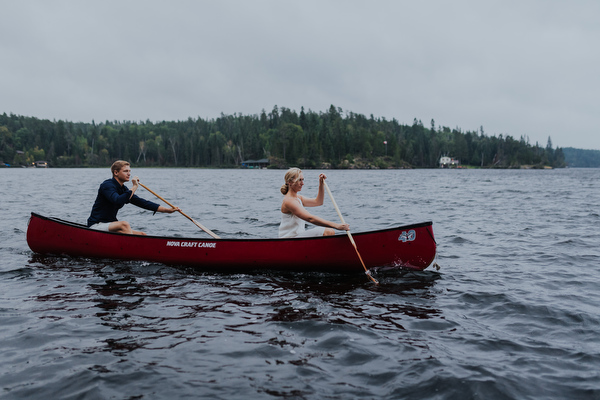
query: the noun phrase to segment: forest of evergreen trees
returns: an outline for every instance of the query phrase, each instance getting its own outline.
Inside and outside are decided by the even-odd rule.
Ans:
[[[563,150],[566,162],[571,167],[594,168],[600,168],[600,150],[594,150],[578,149],[570,147],[563,148]]]
[[[189,118],[184,121],[141,122],[119,121],[93,122],[89,123],[45,120],[5,113],[0,116],[0,162],[16,166],[29,166],[35,161],[46,160],[51,167],[106,167],[117,159],[129,160],[134,166],[187,167],[239,167],[244,160],[269,158],[272,167],[298,166],[302,168],[428,168],[437,167],[441,156],[449,156],[460,161],[462,166],[494,168],[545,167],[565,167],[565,158],[561,148],[554,149],[550,137],[545,147],[530,143],[527,137],[516,139],[509,135],[487,136],[482,127],[477,131],[464,131],[436,125],[433,119],[427,127],[416,118],[411,125],[404,125],[395,120],[346,112],[332,105],[326,112],[297,111],[275,106],[269,113],[263,110],[259,115],[223,114],[215,119]]]

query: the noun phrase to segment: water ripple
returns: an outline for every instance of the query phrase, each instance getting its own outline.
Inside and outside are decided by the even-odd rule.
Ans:
[[[597,287],[600,283],[598,211],[597,170],[511,171],[480,170],[474,171],[328,171],[328,183],[354,232],[414,222],[433,220],[441,271],[375,271],[378,287],[361,275],[259,271],[242,274],[199,272],[152,263],[46,257],[31,254],[24,237],[30,211],[83,223],[90,207],[64,209],[62,193],[71,193],[73,204],[91,204],[97,188],[79,182],[101,182],[106,170],[23,170],[0,170],[12,212],[0,211],[5,229],[0,230],[0,352],[3,362],[0,377],[3,398],[183,398],[240,399],[252,398],[325,399],[372,398],[598,399],[600,395],[600,349]],[[278,228],[281,170],[148,170],[138,172],[155,190],[165,193],[190,216],[224,237],[275,237]],[[203,237],[196,226],[175,215],[154,215],[127,205],[118,215],[150,233]],[[318,171],[307,170],[304,195],[315,194]],[[314,212],[332,221],[339,217],[329,201]]]

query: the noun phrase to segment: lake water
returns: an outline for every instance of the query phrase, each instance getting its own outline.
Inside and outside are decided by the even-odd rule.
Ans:
[[[199,273],[153,263],[43,257],[30,252],[25,237],[30,212],[85,223],[101,181],[111,176],[107,169],[0,169],[2,201],[0,216],[0,398],[7,399],[417,399],[600,399],[600,169],[522,170],[427,170],[327,171],[329,187],[353,232],[357,232],[431,220],[438,245],[439,272],[430,268],[420,273],[391,271],[377,273],[378,287],[362,275],[260,271],[251,274]],[[284,171],[257,170],[133,169],[144,184],[222,237],[276,237]],[[196,226],[179,214],[155,214],[127,205],[118,216],[150,234],[207,237]],[[318,171],[307,170],[303,195],[316,195]],[[323,206],[310,211],[333,221],[338,217],[328,197]],[[140,188],[138,195],[154,201],[153,195]]]

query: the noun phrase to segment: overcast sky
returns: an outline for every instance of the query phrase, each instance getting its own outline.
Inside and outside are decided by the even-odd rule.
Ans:
[[[189,117],[216,118],[222,113],[252,115],[271,111],[275,105],[296,110],[326,111],[331,104],[350,112],[396,120],[410,125],[415,117],[428,127],[432,124],[474,131],[482,126],[486,135],[509,135],[545,146],[550,135],[554,146],[600,149],[600,0],[555,1],[551,0],[485,1],[445,0],[426,1],[286,0],[185,1],[117,0],[15,1],[0,0],[0,112],[74,122],[185,120]]]

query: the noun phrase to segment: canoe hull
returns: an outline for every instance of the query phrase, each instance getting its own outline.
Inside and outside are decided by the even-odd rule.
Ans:
[[[201,270],[244,270],[267,269],[305,271],[358,272],[364,270],[354,248],[346,235],[314,238],[272,239],[208,239],[129,235],[92,230],[82,225],[32,213],[27,230],[27,242],[32,251],[39,254],[62,255],[91,258],[129,260],[139,260],[192,267]],[[367,268],[396,268],[422,270],[428,267],[435,259],[436,247],[431,222],[423,223],[376,231],[352,234],[358,249]]]

